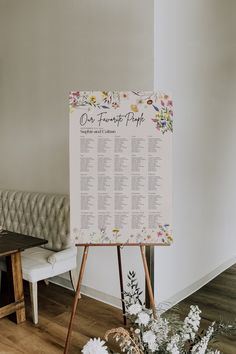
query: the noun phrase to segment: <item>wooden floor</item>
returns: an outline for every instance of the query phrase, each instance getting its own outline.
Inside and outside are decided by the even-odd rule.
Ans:
[[[63,351],[69,320],[71,305],[73,298],[72,292],[52,284],[46,286],[43,282],[39,288],[39,325],[35,326],[31,323],[28,290],[26,287],[27,321],[21,325],[17,325],[5,318],[0,320],[0,354],[56,354],[63,353]],[[203,317],[204,325],[221,318],[225,320],[232,320],[236,318],[236,264],[220,275],[207,285],[181,303],[176,311],[183,317],[187,315],[190,304],[197,304],[201,308]],[[122,320],[121,311],[110,306],[91,299],[87,297],[83,297],[79,304],[79,310],[76,316],[70,350],[70,354],[76,354],[80,353],[82,347],[90,337],[98,336],[103,337],[105,330],[122,325]],[[222,338],[219,345],[220,350],[226,354],[236,354],[236,336],[229,338]]]
[[[203,326],[206,327],[214,321],[222,320],[226,322],[233,321],[236,319],[236,264],[235,264],[210,282],[198,291],[193,294],[180,303],[176,311],[183,318],[187,315],[190,305],[194,304],[198,305],[202,312],[201,316]],[[220,337],[220,341],[215,347],[225,354],[236,354],[236,333],[230,337]]]

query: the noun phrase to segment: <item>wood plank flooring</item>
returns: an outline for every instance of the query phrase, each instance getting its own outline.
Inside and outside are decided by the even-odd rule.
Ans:
[[[29,302],[28,285],[27,283],[26,288],[27,322],[17,325],[6,318],[0,320],[0,354],[58,354],[63,352],[73,297],[73,293],[68,290],[52,284],[47,286],[42,282],[39,287],[39,324],[36,326],[32,324]],[[227,321],[236,318],[236,265],[227,270],[194,294],[180,303],[178,309],[173,310],[183,318],[187,315],[190,304],[198,304],[202,311],[203,323],[206,326],[211,322],[222,318]],[[122,326],[122,315],[120,310],[87,297],[83,296],[80,302],[74,324],[70,350],[70,354],[76,354],[81,353],[81,349],[90,337],[103,337],[106,330],[113,327]],[[223,353],[227,354],[236,354],[236,336],[232,336],[230,339],[222,337],[218,346]]]
[[[180,317],[184,318],[188,312],[190,304],[198,305],[202,312],[201,314],[203,326],[206,327],[214,321],[222,320],[226,322],[236,320],[236,264],[235,264],[199,290],[180,303],[177,310],[173,311],[179,313]],[[220,342],[215,347],[225,354],[236,354],[236,333],[230,337],[220,337]]]

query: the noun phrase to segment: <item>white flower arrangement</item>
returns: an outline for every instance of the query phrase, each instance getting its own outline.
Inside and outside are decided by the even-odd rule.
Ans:
[[[236,321],[232,324],[226,324],[221,322],[217,323],[213,322],[206,330],[200,330],[201,312],[198,306],[190,306],[189,313],[183,323],[173,315],[160,314],[158,310],[153,311],[146,308],[142,303],[140,299],[141,293],[137,282],[135,272],[129,272],[128,276],[129,282],[128,284],[129,292],[124,292],[127,316],[132,325],[129,331],[121,327],[112,329],[105,333],[105,338],[107,342],[111,335],[118,344],[122,353],[131,354],[152,354],[150,353],[160,354],[221,354],[219,350],[210,349],[210,344],[215,337],[219,334],[223,334],[230,335],[232,331],[236,331]],[[110,354],[115,352],[104,346],[105,342],[98,339],[96,340],[90,340],[85,346],[82,351],[83,354]]]
[[[84,354],[108,354],[107,348],[108,347],[104,346],[105,342],[99,338],[95,339],[90,339],[88,343],[83,347],[82,352]]]

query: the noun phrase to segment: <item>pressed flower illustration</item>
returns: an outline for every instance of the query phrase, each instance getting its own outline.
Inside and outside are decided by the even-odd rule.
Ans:
[[[170,100],[168,96],[164,96],[168,98],[165,98],[161,99],[161,105],[160,107],[154,106],[154,108],[156,111],[155,117],[153,118],[152,119],[155,124],[156,122],[156,125],[157,129],[163,133],[163,134],[169,131],[173,132],[173,115],[172,104],[172,100]]]
[[[83,194],[90,189],[89,193],[96,190],[95,195],[90,198],[89,216],[83,211],[83,216],[79,220],[74,217],[73,223],[79,231],[72,235],[82,243],[101,244],[110,244],[114,243],[127,244],[160,244],[170,245],[172,241],[171,218],[171,197],[169,179],[169,175],[171,159],[171,140],[173,128],[173,104],[170,96],[160,92],[142,91],[105,91],[71,91],[69,98],[71,115],[70,119],[73,161],[76,167],[78,162],[77,158],[80,153],[80,163],[78,167],[78,172],[82,170],[83,180],[88,182],[83,190],[82,183],[74,179],[73,187],[77,192],[72,194],[73,208],[81,210],[78,196]],[[86,225],[89,218],[93,220]],[[99,189],[99,183],[104,186]],[[90,173],[95,177],[91,179]]]
[[[134,244],[147,243],[163,244],[170,245],[173,241],[172,233],[170,229],[170,224],[159,224],[157,229],[148,230],[144,227],[140,232],[130,234],[126,234],[124,239],[120,229],[115,227],[110,230],[104,227],[100,228],[99,232],[90,232],[89,235],[79,231],[80,230],[74,229],[73,231],[76,240],[80,239],[81,243],[86,242],[88,238],[92,244],[102,243],[105,244],[110,244],[116,242],[118,242],[125,245],[130,243]]]
[[[89,100],[92,105],[95,105],[96,103],[96,96],[93,95],[89,97]]]
[[[136,104],[132,104],[130,107],[131,109],[131,111],[136,112],[138,112],[138,108]]]
[[[174,240],[173,239],[171,232],[169,230],[170,225],[169,224],[165,224],[163,225],[159,224],[159,231],[157,232],[157,236],[160,241],[161,239],[163,243],[164,242],[170,243]]]
[[[132,91],[132,99],[134,100],[130,105],[130,112],[138,113],[141,109],[146,109],[149,107],[153,107],[153,116],[151,113],[151,119],[156,125],[157,130],[164,134],[168,132],[173,132],[173,105],[172,101],[168,95],[164,94],[160,94],[147,92],[147,93],[140,91]],[[120,108],[122,100],[127,100],[131,97],[129,92],[109,91],[71,91],[69,97],[69,105],[71,114],[75,109],[86,107],[92,107],[100,109],[116,109]]]

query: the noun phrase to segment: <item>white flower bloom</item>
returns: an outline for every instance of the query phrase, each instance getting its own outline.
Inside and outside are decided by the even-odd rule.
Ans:
[[[135,322],[139,324],[140,325],[148,326],[146,325],[148,324],[150,320],[150,316],[145,312],[143,311],[139,313],[138,316],[137,320]]]
[[[143,341],[146,343],[151,343],[155,342],[156,337],[154,332],[150,330],[149,330],[143,333]]]
[[[208,346],[209,340],[210,340],[214,330],[214,322],[208,329],[206,335],[202,338],[200,342],[199,342],[195,345],[194,346],[191,351],[192,354],[205,354]]]
[[[108,354],[107,348],[108,347],[104,346],[105,342],[99,338],[97,339],[90,339],[88,343],[83,347],[82,352],[84,354]]]
[[[167,320],[159,316],[158,318],[153,320],[151,326],[150,325],[151,329],[155,332],[157,338],[157,342],[158,344],[162,344],[168,337],[169,329],[169,324]]]
[[[136,315],[142,311],[142,306],[138,303],[134,303],[136,304],[133,304],[130,306],[129,307],[127,310],[127,312],[131,315]]]
[[[179,339],[180,341],[180,337],[179,335],[176,335],[172,336],[169,343],[168,344],[166,349],[167,349],[169,353],[174,354],[180,354],[178,347]]]
[[[183,327],[182,332],[182,336],[183,340],[194,340],[196,335],[197,330],[198,331],[200,324],[200,319],[201,321],[200,314],[201,312],[198,306],[192,306],[194,305],[190,306],[190,311],[187,317],[185,318]]]
[[[151,352],[155,353],[159,348],[158,344],[155,342],[150,342],[149,344],[148,342],[148,347]]]

